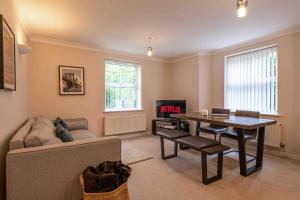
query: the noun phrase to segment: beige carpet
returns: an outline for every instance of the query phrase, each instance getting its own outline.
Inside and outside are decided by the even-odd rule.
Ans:
[[[148,160],[153,159],[153,156],[149,153],[139,148],[134,147],[134,143],[126,142],[126,139],[124,143],[124,141],[122,141],[122,161],[124,164],[131,165]]]
[[[300,163],[295,161],[288,160],[269,155],[265,155],[263,170],[248,177],[243,177],[239,175],[239,167],[237,155],[226,156],[224,159],[223,179],[207,186],[203,185],[201,181],[201,161],[200,154],[192,150],[180,151],[178,157],[165,161],[160,159],[160,153],[159,138],[154,136],[143,136],[141,137],[131,138],[123,140],[124,146],[132,146],[155,157],[153,159],[131,165],[133,169],[132,175],[129,179],[129,191],[131,200],[197,200],[201,199],[206,200],[219,200],[223,199],[227,200],[283,200],[287,199],[292,200],[298,200],[300,196]],[[211,175],[216,171],[216,160],[212,157],[209,162],[209,171]],[[166,151],[172,152],[172,143],[166,142]]]

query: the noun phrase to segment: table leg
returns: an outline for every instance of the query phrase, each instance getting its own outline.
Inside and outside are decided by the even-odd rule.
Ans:
[[[244,137],[244,133],[243,129],[237,129],[238,139],[239,158],[240,170],[240,174],[243,176],[247,176],[247,171],[246,154],[246,149]]]
[[[181,130],[181,121],[179,117],[177,120],[177,129],[180,130]]]
[[[164,145],[164,138],[162,137],[160,137],[160,141],[161,151],[161,157],[163,160],[165,156]]]
[[[156,124],[156,120],[152,120],[152,134],[155,135],[156,135],[156,127],[157,129]]]
[[[177,120],[178,126],[177,128],[180,132],[181,130],[181,120],[179,117]],[[186,150],[190,148],[188,147],[183,146],[185,145],[180,144],[179,146],[180,150]]]
[[[263,160],[264,146],[265,131],[265,127],[262,127],[260,128],[259,129],[257,145],[256,164],[256,168],[258,169],[261,169],[263,164]]]
[[[253,173],[262,168],[263,162],[264,143],[265,133],[265,127],[261,127],[260,129],[259,127],[258,139],[257,144],[256,161],[256,165],[255,165],[251,167],[247,168],[246,153],[246,147],[244,138],[244,134],[242,129],[237,129],[238,137],[239,154],[240,170],[240,174],[243,176],[248,176]]]
[[[200,135],[200,133],[201,121],[197,121],[196,127],[196,131],[195,135],[198,136]]]

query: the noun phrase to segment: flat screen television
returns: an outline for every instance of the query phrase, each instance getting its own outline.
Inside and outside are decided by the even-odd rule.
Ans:
[[[170,114],[175,114],[186,113],[186,100],[157,100],[156,103],[156,107],[157,117],[160,118],[170,118]]]

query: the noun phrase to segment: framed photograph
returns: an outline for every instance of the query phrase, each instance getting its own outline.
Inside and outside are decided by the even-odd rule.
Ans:
[[[85,94],[84,75],[84,69],[83,67],[63,66],[59,66],[59,94],[62,95],[83,95]]]
[[[0,46],[1,44],[0,51],[0,89],[11,90],[16,90],[16,71],[15,50],[15,37],[13,32],[1,14],[0,17]]]

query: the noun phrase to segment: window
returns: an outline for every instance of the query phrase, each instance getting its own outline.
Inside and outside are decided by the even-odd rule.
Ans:
[[[261,49],[226,57],[225,60],[225,107],[230,109],[233,111],[240,109],[247,110],[259,111],[264,114],[278,114],[278,61],[277,46],[270,47]]]
[[[105,111],[119,111],[134,110],[141,109],[141,94],[140,73],[140,69],[139,64],[135,63],[127,62],[112,60],[106,60],[105,63]]]

